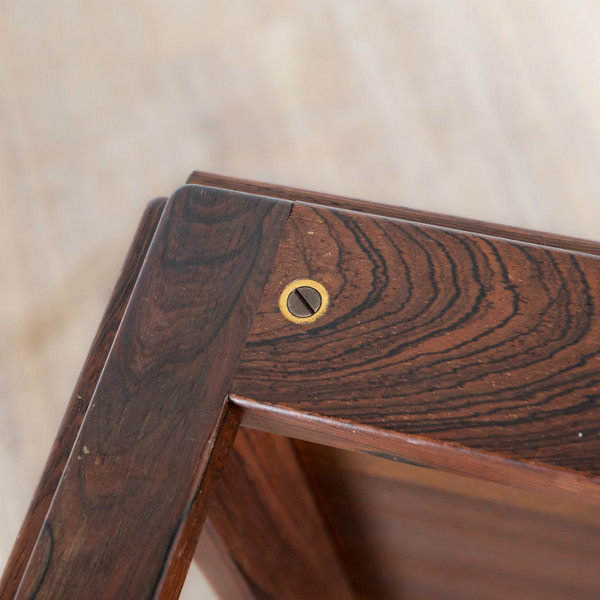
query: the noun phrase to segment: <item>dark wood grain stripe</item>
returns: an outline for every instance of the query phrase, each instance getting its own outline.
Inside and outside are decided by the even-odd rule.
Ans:
[[[238,425],[227,409],[226,398],[241,349],[251,323],[291,205],[285,202],[189,186],[182,188],[169,200],[50,508],[46,520],[55,540],[49,564],[42,539],[38,539],[16,597],[21,598],[171,598],[179,593],[205,513],[209,492]]]

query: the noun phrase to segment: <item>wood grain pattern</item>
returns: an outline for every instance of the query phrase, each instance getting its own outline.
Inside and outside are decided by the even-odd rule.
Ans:
[[[276,411],[302,413],[356,426],[362,425],[412,438],[414,444],[434,442],[540,465],[563,468],[591,477],[600,473],[600,260],[594,256],[443,228],[297,203],[290,219],[232,388],[233,396],[269,405]],[[280,292],[288,282],[306,277],[318,280],[328,288],[332,304],[325,315],[310,325],[298,326],[286,321],[276,308]]]
[[[328,194],[236,178],[198,171],[194,171],[188,178],[188,183],[232,190],[306,203],[314,204],[419,223],[428,224],[464,231],[526,242],[543,246],[547,246],[592,254],[600,255],[600,243],[596,241],[579,239],[562,235],[550,234],[517,227],[495,224],[473,219],[455,217],[416,209],[361,200]]]
[[[201,534],[196,553],[196,559],[220,596],[228,600],[236,600],[249,597],[267,600],[296,600],[306,598],[317,600],[350,599],[355,597],[345,571],[305,476],[291,441],[282,437],[242,428],[239,432],[215,490],[207,521],[209,529]],[[215,555],[221,558],[221,564],[215,564]],[[233,590],[232,582],[242,582]]]
[[[407,465],[366,455],[311,444],[299,443],[300,456],[361,598],[379,600],[439,600],[453,598],[464,600],[594,600],[600,593],[600,508],[557,499],[546,493],[532,493],[505,486]]]
[[[56,438],[45,466],[41,480],[35,493],[0,582],[0,597],[12,598],[16,591],[30,555],[39,534],[52,499],[57,487],[100,375],[143,263],[165,205],[166,199],[157,199],[149,204],[143,216],[110,299],[74,390]]]
[[[105,366],[17,594],[17,598],[122,598],[176,597],[182,585],[206,509],[208,493],[237,428],[237,420],[224,403],[233,373],[290,209],[288,202],[242,197],[238,194],[189,186],[179,190],[168,203]]]

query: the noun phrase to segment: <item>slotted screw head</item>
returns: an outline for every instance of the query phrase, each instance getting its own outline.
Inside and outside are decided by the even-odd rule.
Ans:
[[[322,299],[320,294],[315,288],[307,286],[300,286],[290,293],[287,299],[287,307],[291,314],[299,318],[305,318],[313,316],[319,309],[322,303]]]

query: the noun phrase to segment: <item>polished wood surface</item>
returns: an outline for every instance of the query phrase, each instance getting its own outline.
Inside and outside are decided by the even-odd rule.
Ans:
[[[462,218],[399,206],[389,205],[300,189],[198,171],[194,171],[186,181],[191,184],[235,190],[251,194],[267,196],[305,203],[314,204],[407,221],[453,229],[539,245],[598,255],[600,255],[600,242],[593,240],[586,240],[554,234],[550,234],[522,228],[496,224],[466,218]]]
[[[341,562],[336,544],[332,539],[292,442],[286,438],[243,428],[237,434],[233,448],[219,479],[196,551],[196,559],[221,598],[229,600],[240,600],[248,598],[271,598],[279,600],[296,600],[304,597],[319,600],[349,600],[355,597],[345,565]]]
[[[546,236],[547,247],[386,218],[297,204],[288,223],[230,393],[236,397],[271,404],[279,411],[295,411],[353,425],[375,429],[373,449],[394,454],[380,430],[538,465],[565,468],[598,481],[600,442],[596,433],[600,415],[596,400],[600,378],[600,261],[596,256],[553,249],[552,236]],[[311,278],[327,287],[331,301],[326,313],[315,322],[299,326],[286,320],[278,309],[279,296],[289,281]],[[460,455],[454,461],[460,469]]]
[[[76,440],[15,598],[170,598],[179,596],[207,508],[208,495],[239,424],[225,403],[239,353],[245,339],[291,204],[280,201],[255,201],[231,192],[205,190],[191,186],[178,190],[168,202]]]
[[[526,492],[514,488],[313,444],[297,443],[299,453],[360,598],[379,600],[439,600],[453,598],[464,600],[560,600],[597,598],[600,588],[600,508],[558,498],[550,493]]]

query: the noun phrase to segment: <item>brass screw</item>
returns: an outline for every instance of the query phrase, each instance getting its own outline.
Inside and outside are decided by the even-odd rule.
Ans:
[[[325,311],[329,302],[329,296],[327,291],[323,285],[313,280],[296,280],[286,286],[281,295],[279,302],[279,307],[282,313],[286,318],[294,323],[302,324],[312,322],[321,316]]]

